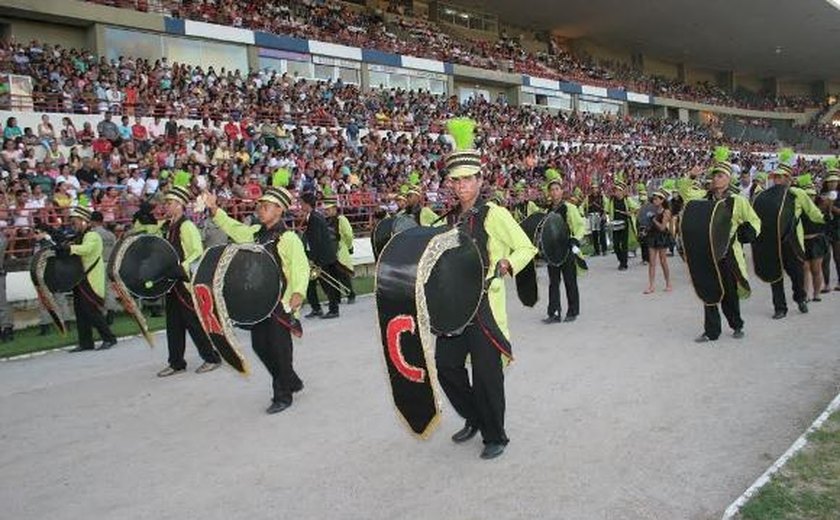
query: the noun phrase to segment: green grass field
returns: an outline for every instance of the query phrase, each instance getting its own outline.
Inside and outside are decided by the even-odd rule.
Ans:
[[[55,327],[51,326],[48,334],[41,336],[39,327],[32,327],[16,331],[14,341],[0,344],[0,358],[7,358],[35,352],[55,349],[77,344],[77,335],[74,324],[70,323],[70,330],[66,336],[61,336]],[[127,336],[139,334],[139,328],[133,320],[126,315],[117,315],[111,329],[117,337]],[[373,289],[373,277],[354,277],[353,284],[358,295],[371,293]],[[161,317],[153,318],[146,315],[150,329],[154,331],[163,329],[165,325],[165,318]],[[319,288],[320,300],[324,302],[326,298]]]
[[[840,518],[840,412],[835,412],[821,428],[809,435],[807,446],[790,460],[755,497],[742,508],[740,518],[744,520],[835,520]]]

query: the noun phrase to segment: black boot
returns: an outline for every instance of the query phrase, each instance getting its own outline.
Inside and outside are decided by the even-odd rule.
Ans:
[[[7,327],[3,329],[2,334],[2,338],[3,342],[10,342],[14,341],[14,329],[11,327]]]
[[[48,325],[40,325],[40,329],[39,334],[40,336],[44,336],[48,335],[50,330],[50,326]]]

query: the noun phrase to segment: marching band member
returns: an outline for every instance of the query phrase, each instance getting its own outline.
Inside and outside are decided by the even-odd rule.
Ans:
[[[323,199],[322,204],[327,222],[333,234],[338,240],[338,252],[337,252],[339,281],[350,290],[347,296],[347,304],[355,303],[356,295],[352,285],[352,279],[354,268],[352,257],[354,236],[352,227],[347,217],[338,212],[338,200],[334,197],[328,197]]]

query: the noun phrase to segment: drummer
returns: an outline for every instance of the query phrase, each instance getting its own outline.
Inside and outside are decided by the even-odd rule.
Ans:
[[[192,264],[198,261],[204,251],[199,231],[195,224],[185,215],[185,210],[192,198],[187,185],[173,185],[164,196],[167,220],[165,237],[177,253],[180,263],[170,278],[177,280],[165,297],[166,332],[168,351],[168,365],[156,375],[162,378],[186,372],[187,364],[185,360],[186,337],[187,331],[204,363],[196,369],[196,373],[201,374],[220,368],[221,360],[219,353],[214,350],[209,338],[202,327],[194,306],[189,282]]]
[[[633,199],[626,197],[626,184],[622,181],[615,181],[613,188],[613,194],[607,201],[607,212],[609,216],[614,252],[619,263],[618,270],[623,271],[628,269],[628,252],[630,235],[634,230],[635,225],[634,216],[639,207]]]
[[[449,130],[455,142],[455,149],[446,159],[446,171],[458,203],[447,215],[447,224],[460,229],[473,238],[477,244],[487,267],[486,278],[489,288],[479,307],[475,320],[458,336],[437,338],[436,363],[439,382],[456,411],[466,420],[465,426],[451,437],[454,442],[461,443],[468,441],[481,431],[484,443],[481,459],[492,459],[502,454],[509,441],[504,427],[505,409],[504,377],[502,357],[511,358],[511,350],[505,305],[504,277],[514,275],[530,263],[537,251],[508,210],[481,198],[480,193],[483,181],[480,153],[473,148],[474,121],[464,119],[449,121]],[[472,385],[465,369],[468,354],[471,360]]]
[[[218,208],[216,196],[211,194],[204,195],[206,206],[215,223],[237,243],[255,242],[264,246],[282,268],[285,285],[280,303],[272,315],[251,328],[252,347],[272,377],[273,395],[272,402],[265,412],[272,414],[284,411],[293,404],[293,394],[303,389],[303,383],[293,368],[293,349],[291,333],[298,316],[310,278],[309,263],[301,240],[295,232],[287,228],[283,220],[284,213],[291,205],[293,195],[281,186],[268,187],[258,200],[257,215],[261,224],[250,226],[237,221]]]
[[[547,312],[547,316],[543,321],[547,323],[571,322],[575,321],[579,313],[579,293],[577,281],[577,264],[574,257],[581,255],[580,242],[585,237],[585,224],[577,207],[572,203],[564,200],[564,191],[562,174],[555,170],[548,170],[547,175],[546,190],[548,194],[550,206],[549,211],[560,215],[565,221],[568,227],[570,236],[569,246],[570,254],[562,265],[547,265],[549,280],[549,300]],[[564,321],[562,314],[559,285],[562,277],[565,286],[568,310]]]
[[[117,343],[117,339],[106,322],[103,314],[105,289],[105,269],[102,255],[103,247],[101,237],[90,229],[92,213],[87,207],[78,206],[71,209],[69,216],[71,225],[78,237],[72,245],[56,245],[57,256],[77,255],[81,258],[82,266],[86,275],[73,289],[73,306],[77,324],[79,345],[69,352],[94,350],[92,329],[96,328],[103,340],[98,350],[109,349]]]

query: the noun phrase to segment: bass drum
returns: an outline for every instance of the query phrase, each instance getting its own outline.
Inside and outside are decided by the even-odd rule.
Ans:
[[[571,251],[570,234],[566,221],[559,213],[551,212],[546,215],[539,225],[536,232],[536,244],[547,263],[553,266],[562,266],[568,259]]]
[[[434,371],[434,335],[458,335],[473,321],[483,297],[486,270],[477,246],[467,235],[456,229],[449,230],[441,227],[413,227],[394,236],[381,253],[377,266],[375,291],[380,334],[392,395],[399,413],[414,434],[424,438],[430,435],[436,424],[439,413],[438,401],[432,375]]]
[[[377,223],[371,235],[372,246],[375,259],[378,259],[383,249],[393,236],[408,229],[418,227],[417,223],[413,217],[403,214],[398,214],[384,218]]]
[[[681,222],[680,234],[683,239],[685,259],[696,294],[706,304],[716,304],[722,301],[724,289],[719,263],[729,251],[732,209],[728,200],[718,201],[694,200],[685,205]]]
[[[180,263],[178,254],[168,240],[156,235],[146,234],[132,234],[124,237],[116,244],[109,260],[110,277],[118,276],[130,294],[137,298],[146,299],[156,299],[166,294],[171,290],[180,274]]]
[[[796,243],[794,200],[787,186],[775,185],[757,194],[753,202],[754,209],[761,221],[761,232],[752,243],[752,256],[756,275],[764,282],[773,283],[782,279],[783,274],[782,255],[781,251],[783,242],[792,238]]]
[[[237,326],[248,327],[260,322],[270,316],[280,301],[284,286],[282,271],[272,255],[262,246],[254,244],[233,244],[226,247],[217,264],[214,280],[220,280],[223,298],[229,319]]]

